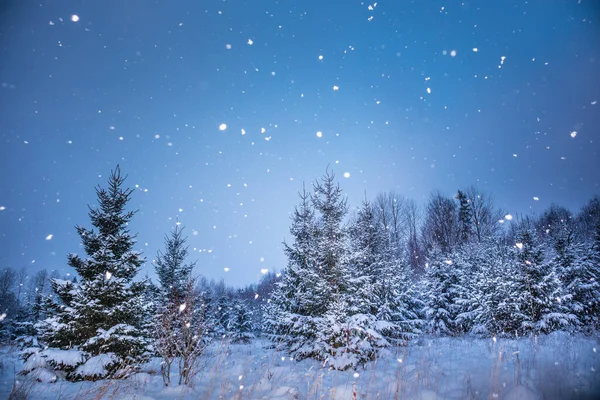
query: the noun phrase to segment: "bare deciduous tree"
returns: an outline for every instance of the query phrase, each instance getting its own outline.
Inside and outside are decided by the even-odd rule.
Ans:
[[[184,288],[182,304],[170,304],[159,313],[155,329],[155,348],[163,360],[161,364],[161,371],[165,386],[171,385],[171,370],[173,362],[178,361],[179,367],[179,384],[188,385],[199,369],[200,357],[207,345],[205,320],[206,308],[195,289],[196,285],[196,279],[190,279]]]
[[[399,255],[404,246],[402,245],[407,241],[408,235],[408,229],[404,219],[405,215],[404,209],[406,202],[405,197],[398,194],[393,191],[378,194],[373,204],[373,209],[377,223],[388,231],[390,243]]]
[[[414,272],[421,273],[423,270],[424,259],[422,246],[418,236],[418,228],[420,223],[421,215],[418,207],[415,201],[409,198],[406,202],[404,211],[405,213],[405,219],[408,231],[407,246],[407,254],[408,262]]]
[[[445,253],[449,252],[457,242],[459,236],[457,208],[456,204],[452,199],[445,197],[438,191],[432,193],[426,206],[424,224],[422,230],[422,239],[427,251],[437,246]]]
[[[178,317],[180,328],[175,342],[176,348],[176,352],[179,357],[179,384],[189,384],[191,380],[197,373],[199,369],[200,357],[203,353],[207,345],[206,336],[205,318],[206,312],[206,305],[202,304],[198,304],[198,297],[194,290],[195,286],[195,279],[190,279],[186,286],[186,292],[184,308],[180,307]]]
[[[498,221],[501,219],[504,214],[500,209],[495,208],[493,197],[489,194],[479,190],[475,187],[471,185],[465,192],[471,206],[472,230],[478,242],[482,242],[484,240],[497,234],[500,228]]]

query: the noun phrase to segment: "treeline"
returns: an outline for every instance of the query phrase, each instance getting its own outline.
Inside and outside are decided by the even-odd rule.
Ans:
[[[294,240],[285,246],[288,263],[267,307],[264,322],[270,337],[298,359],[312,357],[341,369],[355,366],[376,358],[383,348],[403,343],[418,334],[457,335],[463,334],[517,336],[543,334],[554,330],[585,331],[598,328],[600,312],[600,199],[596,196],[576,215],[555,204],[538,217],[513,217],[496,207],[491,196],[472,187],[460,190],[451,198],[434,191],[422,211],[412,201],[393,193],[380,194],[371,202],[365,199],[348,221],[349,208],[333,174],[328,171],[309,191],[303,191],[293,216],[290,232]]]
[[[384,348],[400,345],[423,333],[442,335],[537,335],[555,330],[586,331],[598,328],[600,311],[600,198],[594,198],[576,215],[554,204],[540,216],[514,218],[496,207],[491,196],[471,186],[450,197],[434,191],[425,207],[389,191],[352,209],[330,170],[301,194],[291,220],[291,242],[283,244],[288,261],[281,274],[267,273],[261,282],[238,290],[198,275],[189,257],[184,231],[178,224],[165,238],[165,245],[153,262],[158,282],[135,278],[146,259],[133,249],[137,239],[127,228],[135,213],[126,208],[133,190],[126,188],[118,166],[111,174],[106,188],[97,187],[98,206],[90,209],[91,229],[76,226],[86,257],[70,254],[67,261],[77,274],[60,278],[56,272],[39,271],[35,276],[5,268],[0,274],[0,339],[20,345],[25,364],[22,372],[42,381],[96,379],[127,376],[152,357],[160,356],[164,384],[171,385],[171,365],[178,363],[178,384],[188,384],[198,370],[200,357],[211,340],[245,343],[263,334],[296,359],[315,358],[339,369],[352,368],[376,358]]]

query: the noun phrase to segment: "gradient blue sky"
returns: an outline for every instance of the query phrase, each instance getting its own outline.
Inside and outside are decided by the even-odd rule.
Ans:
[[[372,198],[380,191],[395,190],[422,203],[434,188],[449,195],[471,183],[493,194],[499,206],[512,213],[539,213],[553,201],[575,210],[600,190],[600,8],[595,0],[466,1],[332,1],[165,1],[7,1],[0,5],[0,267],[57,269],[66,274],[66,253],[82,253],[74,224],[89,225],[87,204],[95,204],[94,185],[104,184],[109,172],[118,162],[136,189],[130,206],[140,209],[131,226],[138,234],[139,246],[150,262],[177,218],[186,227],[193,258],[198,259],[198,272],[236,286],[257,281],[262,269],[277,270],[286,265],[280,242],[288,236],[289,218],[303,181],[312,182],[330,163],[353,207],[359,204],[365,193]]]

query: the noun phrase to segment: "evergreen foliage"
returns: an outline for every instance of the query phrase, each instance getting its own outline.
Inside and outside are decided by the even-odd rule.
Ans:
[[[239,294],[234,299],[231,306],[230,316],[228,324],[228,330],[232,343],[249,343],[251,339],[255,337],[253,332],[254,330],[252,318],[252,312],[249,308],[249,306],[245,301],[240,298]]]
[[[135,212],[125,210],[134,189],[125,189],[123,185],[125,180],[118,167],[111,172],[106,189],[98,187],[96,191],[99,204],[98,208],[90,208],[89,214],[94,230],[76,226],[77,231],[81,238],[86,258],[73,254],[68,257],[69,265],[77,271],[80,281],[52,279],[52,288],[57,300],[49,299],[45,300],[45,310],[48,316],[38,327],[42,340],[49,346],[64,350],[78,349],[93,357],[102,354],[109,354],[113,360],[106,373],[112,373],[119,367],[136,364],[147,359],[150,343],[142,328],[144,319],[143,296],[145,286],[143,282],[134,282],[133,279],[144,261],[139,252],[133,250],[136,236],[129,234],[128,225]]]
[[[561,283],[552,263],[546,261],[541,247],[533,230],[525,228],[517,236],[517,246],[519,250],[517,254],[517,269],[514,280],[514,292],[518,301],[517,319],[520,319],[520,332],[525,333],[546,333],[562,327],[567,327],[576,320],[569,312],[562,303],[562,297]]]
[[[430,254],[425,277],[424,291],[423,295],[425,304],[424,311],[427,318],[428,330],[432,333],[438,335],[454,335],[460,332],[456,321],[458,313],[458,308],[455,300],[459,297],[459,275],[452,259],[443,255],[440,249],[434,248]]]

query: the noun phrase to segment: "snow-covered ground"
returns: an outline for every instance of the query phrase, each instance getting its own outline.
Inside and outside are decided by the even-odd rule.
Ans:
[[[192,388],[180,386],[164,388],[160,374],[160,360],[156,359],[144,366],[143,371],[126,380],[69,383],[64,381],[44,384],[17,377],[19,391],[29,399],[76,398],[80,400],[90,398],[123,399],[411,399],[600,399],[600,339],[596,337],[572,336],[561,332],[536,339],[524,338],[518,340],[459,338],[420,338],[405,348],[394,349],[376,361],[357,371],[335,371],[314,360],[295,361],[274,349],[268,348],[269,342],[257,340],[248,345],[212,344],[204,356],[201,370],[196,377]],[[0,360],[0,398],[7,398],[14,386],[14,370],[19,371],[23,364],[11,349],[3,348]],[[177,367],[172,374],[172,381],[177,384]]]

